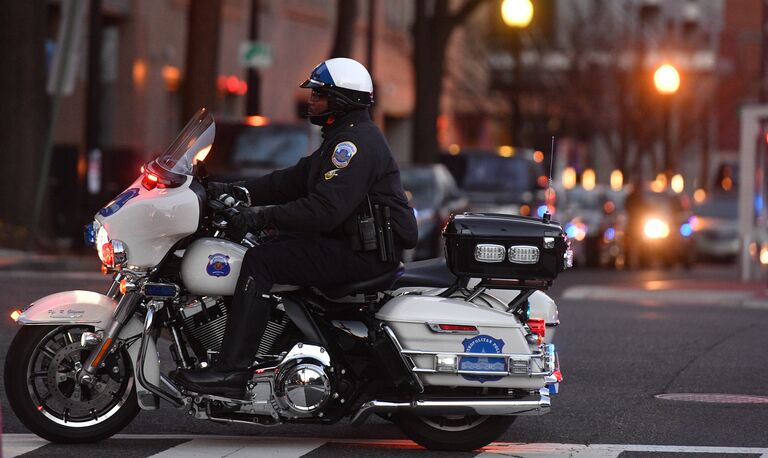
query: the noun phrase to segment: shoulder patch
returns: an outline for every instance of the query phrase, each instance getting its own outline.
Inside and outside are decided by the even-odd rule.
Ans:
[[[345,141],[337,144],[332,155],[332,164],[338,168],[343,168],[347,166],[357,151],[356,145],[350,141]]]

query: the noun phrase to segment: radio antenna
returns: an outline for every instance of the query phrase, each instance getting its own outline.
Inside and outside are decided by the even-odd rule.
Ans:
[[[550,157],[550,165],[548,179],[548,185],[547,190],[545,196],[545,211],[542,217],[542,219],[545,223],[549,223],[551,220],[551,215],[549,212],[549,198],[553,183],[552,175],[553,171],[553,165],[555,157],[555,152],[554,148],[555,140],[555,136],[551,136]]]

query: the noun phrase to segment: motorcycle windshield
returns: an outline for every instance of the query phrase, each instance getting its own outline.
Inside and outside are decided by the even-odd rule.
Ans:
[[[203,107],[196,113],[166,150],[156,161],[159,166],[171,172],[179,174],[192,175],[194,165],[199,161],[204,160],[210,151],[215,135],[215,122],[212,115]]]

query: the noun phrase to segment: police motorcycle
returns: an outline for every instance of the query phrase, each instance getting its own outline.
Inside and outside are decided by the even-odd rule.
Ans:
[[[11,315],[21,327],[7,351],[4,377],[9,403],[20,420],[34,433],[53,442],[81,443],[103,440],[126,427],[141,410],[159,409],[161,399],[196,419],[264,426],[286,423],[333,424],[346,419],[358,425],[374,414],[392,421],[415,442],[434,450],[473,450],[496,440],[519,415],[539,415],[550,411],[550,400],[562,379],[552,337],[559,322],[556,304],[542,292],[570,263],[568,241],[559,225],[545,219],[479,214],[454,215],[444,231],[447,258],[417,262],[364,282],[311,289],[278,284],[270,294],[275,306],[259,346],[242,399],[196,393],[176,384],[161,370],[157,343],[170,342],[170,353],[177,368],[203,367],[215,360],[223,338],[228,307],[246,250],[270,235],[252,233],[237,241],[228,234],[227,221],[240,205],[249,205],[250,197],[244,188],[212,200],[206,196],[202,167],[215,135],[215,124],[210,114],[201,109],[162,155],[142,168],[141,177],[100,211],[86,231],[104,265],[115,275],[107,294],[77,290],[48,295]]]

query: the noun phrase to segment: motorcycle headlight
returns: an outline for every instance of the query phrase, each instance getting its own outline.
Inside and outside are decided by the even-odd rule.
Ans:
[[[103,264],[110,268],[121,267],[127,262],[127,248],[123,241],[117,240],[109,240],[108,234],[105,228],[103,226],[99,228],[96,237],[96,246],[98,255]]]
[[[107,231],[103,226],[99,226],[96,233],[95,243],[98,255],[101,261],[104,262],[104,247],[109,243],[109,239]]]
[[[656,218],[650,218],[644,225],[643,232],[646,238],[651,239],[660,239],[668,237],[670,233],[670,229],[668,224],[660,219]]]

